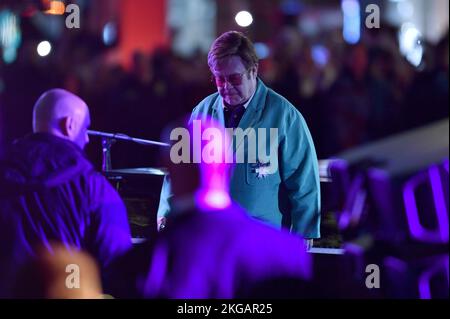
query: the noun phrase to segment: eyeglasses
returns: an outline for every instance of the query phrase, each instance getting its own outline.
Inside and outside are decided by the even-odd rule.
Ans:
[[[242,84],[242,78],[248,71],[247,69],[245,72],[241,73],[232,74],[225,77],[223,76],[217,76],[213,75],[213,79],[217,87],[224,87],[227,82],[231,85],[234,86],[238,86]]]

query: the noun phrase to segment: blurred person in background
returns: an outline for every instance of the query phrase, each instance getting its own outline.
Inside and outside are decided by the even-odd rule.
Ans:
[[[394,55],[389,51],[381,47],[374,47],[369,50],[369,77],[368,81],[369,93],[371,96],[371,106],[368,123],[368,139],[373,140],[385,137],[398,131],[401,127],[401,102],[402,104],[400,88],[398,81],[398,76],[395,68]]]
[[[348,47],[348,54],[345,60],[344,66],[335,82],[328,91],[324,100],[324,107],[326,122],[324,133],[328,138],[324,139],[327,143],[325,155],[329,156],[341,151],[358,145],[368,140],[368,136],[369,118],[371,110],[371,99],[369,88],[369,81],[368,72],[369,60],[367,48],[364,44],[356,44]]]
[[[443,119],[448,118],[449,114],[448,102],[449,92],[449,37],[448,32],[438,43],[435,47],[431,46],[426,47],[429,59],[424,67],[425,69],[417,73],[408,92],[404,107],[406,124],[406,128],[414,128]]]

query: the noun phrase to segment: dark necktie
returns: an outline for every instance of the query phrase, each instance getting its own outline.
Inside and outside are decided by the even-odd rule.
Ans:
[[[234,128],[238,127],[240,121],[245,112],[246,108],[245,110],[244,104],[239,104],[239,105],[231,107],[229,106],[225,106],[224,111],[225,127],[228,128]]]

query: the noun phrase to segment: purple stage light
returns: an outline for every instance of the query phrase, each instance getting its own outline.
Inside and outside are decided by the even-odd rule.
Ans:
[[[427,172],[422,172],[407,181],[403,190],[403,196],[409,229],[412,237],[421,241],[435,243],[448,243],[449,237],[448,211],[445,202],[444,188],[439,166],[435,165],[429,168]],[[438,226],[437,230],[431,230],[427,229],[421,224],[415,194],[415,190],[425,183],[430,183],[433,197],[435,212],[437,218]]]

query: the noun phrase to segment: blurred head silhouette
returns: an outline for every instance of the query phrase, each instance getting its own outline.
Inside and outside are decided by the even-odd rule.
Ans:
[[[97,299],[102,297],[102,291],[101,278],[98,266],[95,261],[90,255],[75,248],[68,248],[62,244],[58,243],[52,243],[47,246],[39,246],[36,255],[33,260],[26,265],[21,271],[21,275],[19,281],[16,285],[14,295],[19,298],[32,299]]]
[[[89,141],[87,130],[90,124],[90,119],[89,110],[85,102],[77,96],[63,89],[52,89],[42,94],[35,104],[33,111],[33,132],[38,133],[49,133],[69,140],[73,142],[83,149]]]
[[[229,194],[229,178],[232,165],[225,160],[227,149],[230,145],[230,137],[223,127],[213,119],[209,118],[204,120],[195,120],[190,123],[185,119],[179,120],[172,124],[164,131],[163,138],[167,143],[171,144],[171,148],[164,153],[163,160],[164,164],[168,169],[172,184],[172,190],[175,199],[190,195],[195,196],[197,207],[205,210],[226,208],[232,203]]]

